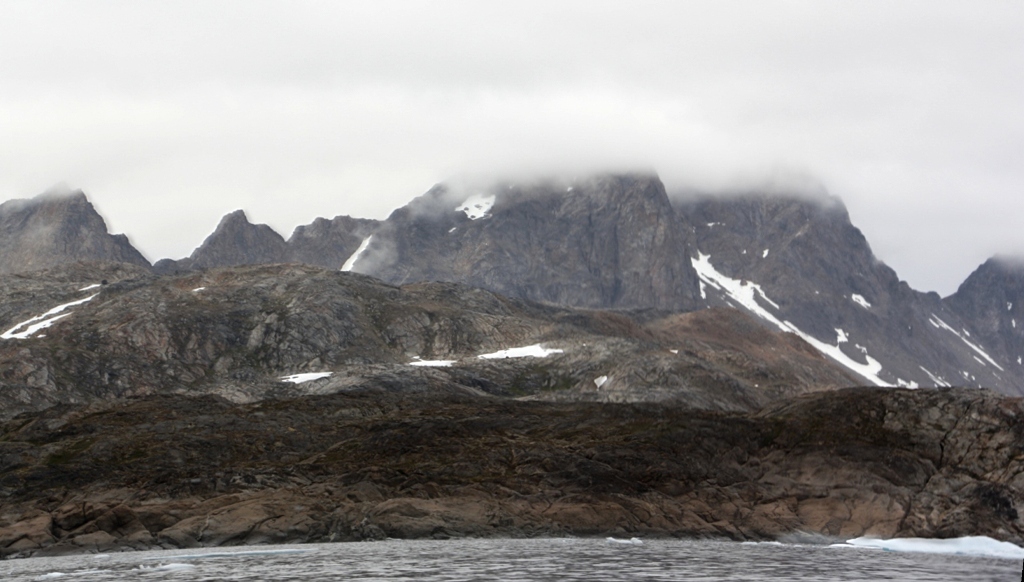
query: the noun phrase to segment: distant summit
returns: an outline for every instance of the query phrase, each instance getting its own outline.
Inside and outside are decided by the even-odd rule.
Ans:
[[[80,261],[97,261],[126,263],[149,267],[149,262],[131,244],[125,235],[110,235],[103,219],[80,190],[73,190],[61,184],[31,199],[11,200],[0,205],[0,273],[21,272],[42,269]]]

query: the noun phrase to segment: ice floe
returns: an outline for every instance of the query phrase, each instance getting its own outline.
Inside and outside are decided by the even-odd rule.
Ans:
[[[61,313],[69,308],[88,302],[98,296],[98,293],[85,298],[60,305],[52,309],[41,315],[35,316],[16,325],[0,335],[0,339],[25,339],[30,337],[38,331],[49,327],[59,320],[71,314],[72,313]]]
[[[374,235],[370,235],[363,239],[360,245],[352,255],[345,261],[340,270],[346,272],[350,272],[354,267],[356,263],[368,247]]]
[[[303,373],[280,377],[279,379],[284,382],[288,382],[298,384],[329,377],[334,373],[332,372],[319,372],[315,373]]]
[[[1018,560],[1024,558],[1024,549],[1012,543],[999,541],[985,536],[971,536],[962,538],[939,539],[913,538],[898,538],[885,540],[876,538],[862,537],[849,540],[844,544],[836,544],[832,547],[845,547],[870,548],[896,552],[912,552],[984,556]]]
[[[459,206],[455,208],[455,211],[463,211],[470,220],[475,220],[487,217],[489,212],[495,203],[496,197],[492,195],[474,194],[467,199]]]
[[[477,356],[480,359],[497,359],[512,358],[533,357],[542,358],[552,354],[564,353],[562,349],[551,349],[542,347],[539,343],[533,345],[508,349]]]

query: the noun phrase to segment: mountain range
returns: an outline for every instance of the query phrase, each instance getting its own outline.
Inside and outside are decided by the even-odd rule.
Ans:
[[[6,202],[0,209],[0,271],[23,272],[84,260],[125,263],[149,268],[152,273],[181,276],[223,267],[294,263],[365,274],[392,285],[431,281],[459,283],[514,298],[571,308],[667,313],[692,312],[714,307],[740,310],[771,330],[796,335],[856,379],[852,383],[897,386],[985,386],[1010,395],[1024,395],[1024,262],[995,257],[980,267],[949,297],[915,291],[874,255],[865,237],[851,222],[842,202],[834,197],[748,192],[724,196],[669,194],[654,174],[599,175],[570,182],[495,183],[472,191],[439,184],[380,222],[341,216],[298,227],[287,240],[268,226],[250,223],[242,210],[229,213],[191,256],[178,260],[163,259],[151,267],[123,235],[109,235],[102,219],[81,192],[48,193],[31,200]],[[14,321],[33,312],[10,313]]]
[[[860,535],[942,537],[985,535],[1024,544],[1024,434],[1020,420],[1024,390],[1024,263],[1004,256],[986,261],[949,298],[914,290],[877,258],[838,198],[755,192],[718,196],[668,192],[654,175],[622,173],[565,182],[498,183],[476,190],[438,184],[381,222],[341,216],[298,227],[288,239],[235,210],[186,258],[149,263],[123,235],[112,235],[83,192],[57,191],[0,205],[0,558],[119,550],[414,537],[578,535],[677,536],[828,543]]]

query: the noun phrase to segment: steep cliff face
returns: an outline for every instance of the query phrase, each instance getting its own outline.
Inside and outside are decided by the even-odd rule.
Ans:
[[[754,194],[727,198],[691,198],[676,201],[677,210],[689,222],[696,239],[696,264],[702,272],[705,301],[712,305],[724,304],[740,307],[762,318],[769,326],[793,331],[872,383],[890,385],[967,385],[992,387],[1008,394],[1024,394],[1024,371],[994,346],[973,337],[974,323],[953,310],[936,295],[914,291],[874,255],[860,231],[851,224],[844,206],[835,198],[821,197],[816,199]]]
[[[499,185],[487,189],[455,192],[442,184],[390,216],[376,233],[353,269],[395,283],[428,280],[455,281],[526,299],[583,307],[650,307],[682,310],[693,306],[698,296],[697,278],[687,259],[686,233],[671,207],[660,180],[650,175],[601,176],[568,184]]]
[[[130,243],[125,235],[109,235],[105,222],[81,191],[58,191],[54,190],[29,200],[13,200],[0,204],[0,273],[25,272],[80,261],[101,261],[126,263],[149,267],[149,262]]]
[[[988,260],[967,278],[954,294],[944,300],[945,304],[967,322],[979,341],[999,355],[1001,360],[1010,362],[1011,367],[1020,367],[1024,361],[1024,260],[1018,257],[997,257]]]

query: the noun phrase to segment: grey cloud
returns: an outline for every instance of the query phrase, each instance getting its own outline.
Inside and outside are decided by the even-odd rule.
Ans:
[[[115,231],[126,231],[150,259],[187,256],[228,210],[245,207],[251,218],[285,233],[317,216],[344,214],[378,218],[452,176],[576,175],[605,170],[657,170],[669,188],[729,189],[786,174],[811,176],[844,200],[879,256],[916,287],[950,293],[969,271],[991,254],[1024,252],[1024,237],[1014,219],[1023,209],[1024,166],[1018,162],[1024,147],[1024,5],[1014,2],[632,2],[226,2],[118,3],[42,1],[15,5],[0,23],[0,161],[0,198],[31,197],[59,179],[86,190]]]

